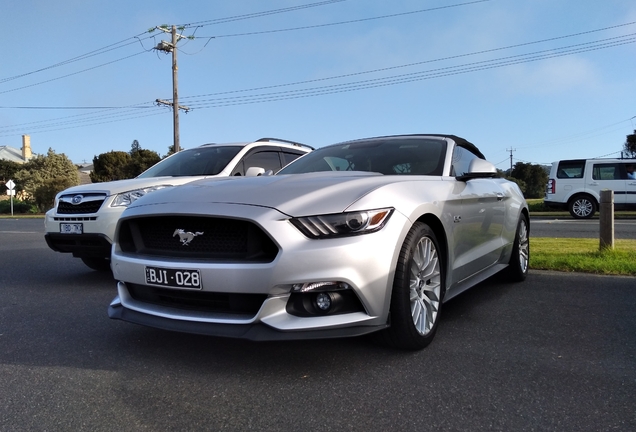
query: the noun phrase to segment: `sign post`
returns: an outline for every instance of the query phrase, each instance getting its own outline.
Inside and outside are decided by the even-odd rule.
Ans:
[[[11,216],[13,216],[13,197],[15,194],[15,189],[14,191],[15,184],[10,178],[6,183],[7,191],[7,195],[10,195],[11,205]]]

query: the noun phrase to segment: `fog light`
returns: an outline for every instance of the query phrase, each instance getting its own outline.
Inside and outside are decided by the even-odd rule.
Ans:
[[[332,299],[329,293],[322,292],[324,293],[318,293],[315,298],[315,302],[318,309],[324,312],[328,312],[332,305]]]
[[[293,284],[292,287],[292,292],[329,291],[345,290],[350,288],[350,285],[348,283],[339,281],[320,281],[318,282],[312,282]]]

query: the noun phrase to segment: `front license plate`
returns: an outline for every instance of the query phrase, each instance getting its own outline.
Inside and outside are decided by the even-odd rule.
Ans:
[[[200,289],[201,287],[200,275],[198,270],[172,269],[153,267],[145,267],[146,277],[146,283],[154,285],[183,288]]]
[[[60,223],[60,233],[65,234],[82,234],[83,232],[83,224],[81,223]]]

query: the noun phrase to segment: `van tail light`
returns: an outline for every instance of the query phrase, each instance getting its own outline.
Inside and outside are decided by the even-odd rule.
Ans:
[[[549,179],[547,185],[547,193],[549,193],[554,194],[556,191],[556,180],[554,179]]]

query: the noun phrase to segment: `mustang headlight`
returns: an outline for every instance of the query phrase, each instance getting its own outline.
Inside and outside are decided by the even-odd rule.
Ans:
[[[116,207],[120,206],[127,207],[139,198],[151,192],[165,188],[173,186],[170,185],[157,185],[125,192],[117,195],[113,201],[110,206],[112,207]]]
[[[290,219],[291,223],[306,236],[313,239],[319,239],[350,236],[372,233],[381,229],[387,222],[394,209],[391,208],[373,210],[322,215],[294,218]]]

